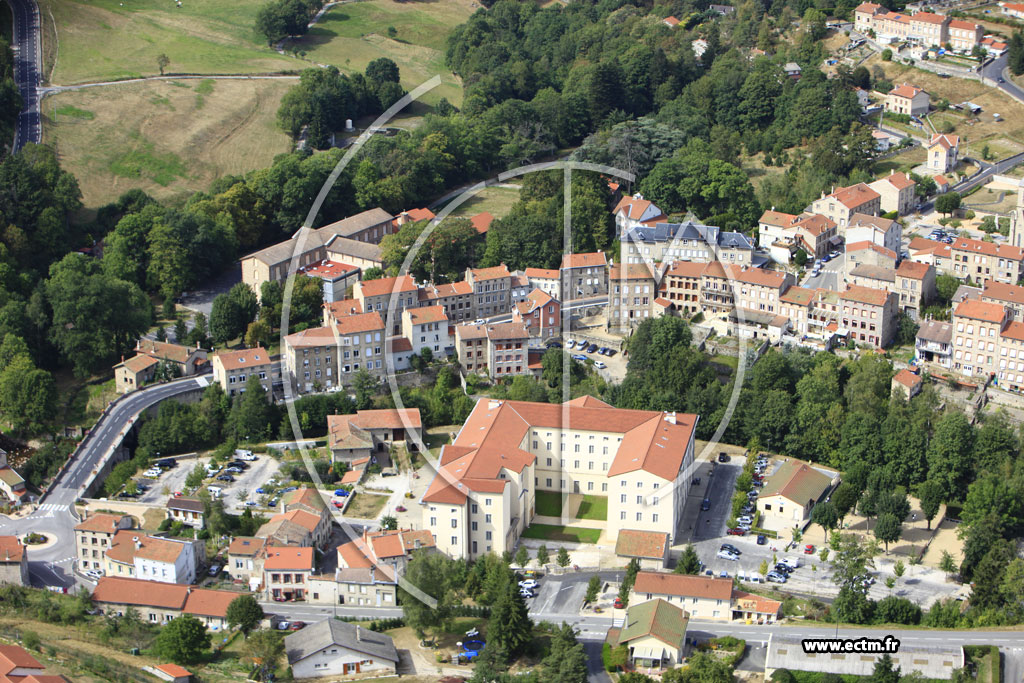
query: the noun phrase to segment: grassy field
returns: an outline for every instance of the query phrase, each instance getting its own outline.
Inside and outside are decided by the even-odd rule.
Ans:
[[[307,53],[307,57],[315,62],[331,64],[344,71],[363,71],[369,62],[379,57],[389,57],[400,67],[402,85],[409,90],[439,73],[443,83],[426,95],[422,101],[433,105],[443,96],[458,107],[462,100],[461,82],[444,65],[445,39],[451,28],[463,22],[474,10],[476,3],[471,0],[448,0],[444,2],[396,3],[391,0],[368,0],[361,2],[337,6],[331,9],[309,33],[289,46]],[[395,28],[394,38],[389,36],[389,27]]]
[[[164,53],[171,59],[167,71],[173,73],[205,73],[218,74],[276,72],[303,68],[309,65],[298,58],[281,55],[270,49],[253,28],[255,15],[263,0],[183,0],[180,7],[172,0],[41,0],[40,7],[44,22],[44,62],[49,80],[58,84],[120,79],[158,74],[157,56]]]
[[[577,514],[577,518],[582,519],[597,520],[606,521],[607,517],[608,500],[606,496],[585,495],[580,504]]]
[[[360,519],[376,519],[380,514],[386,505],[389,498],[388,496],[363,493],[352,493],[352,500],[347,507],[345,511],[346,517],[352,517]]]
[[[600,529],[572,528],[561,526],[538,524],[532,524],[523,534],[523,538],[542,539],[563,542],[596,543],[599,539],[601,533]]]
[[[552,491],[536,491],[536,514],[545,516],[558,517],[561,515],[562,507],[562,494]]]
[[[963,141],[966,140],[969,154],[980,154],[981,145],[990,140],[1002,139],[1007,142],[1024,143],[1024,106],[1004,94],[977,81],[958,78],[941,79],[934,73],[891,62],[883,62],[876,54],[864,64],[870,69],[879,66],[884,70],[887,79],[896,84],[907,82],[923,88],[930,93],[933,102],[940,98],[945,98],[955,105],[968,100],[983,107],[976,123],[969,123],[966,118],[954,112],[933,115],[933,121],[938,122],[935,116],[957,119],[954,133],[961,137],[961,151],[963,155]],[[997,112],[1003,121],[996,121],[993,116]]]
[[[470,217],[482,212],[490,212],[496,219],[508,214],[512,207],[519,198],[520,194],[519,186],[492,186],[483,189],[471,198],[459,206],[452,216],[461,217]]]
[[[182,201],[193,192],[206,189],[211,181],[226,174],[240,173],[270,165],[275,155],[291,149],[290,139],[276,126],[276,111],[281,98],[294,81],[187,80],[170,82],[154,81],[92,88],[57,94],[44,101],[44,141],[56,145],[63,167],[78,178],[86,206],[97,206],[114,199],[129,188],[141,188],[160,200]]]

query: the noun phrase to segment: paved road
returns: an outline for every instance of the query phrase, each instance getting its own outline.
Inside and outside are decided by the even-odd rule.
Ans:
[[[998,88],[1020,100],[1024,100],[1024,90],[1019,87],[1012,81],[1007,67],[1009,54],[1005,54],[992,60],[983,67],[981,72],[983,76],[997,82],[1002,78],[1004,82],[998,84]]]
[[[15,134],[14,149],[18,150],[27,142],[41,142],[41,130],[38,92],[42,60],[39,10],[35,0],[7,0],[11,7],[14,18],[13,33],[13,46],[15,50],[14,70],[15,80],[22,96],[23,106],[17,125]]]
[[[844,267],[845,252],[840,255],[832,259],[828,263],[822,264],[821,273],[817,276],[808,275],[803,284],[804,287],[811,288],[822,288],[837,291],[843,289],[842,285],[843,281],[841,274]]]

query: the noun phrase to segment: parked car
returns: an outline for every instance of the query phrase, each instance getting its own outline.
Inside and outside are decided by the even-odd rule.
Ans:
[[[780,560],[780,562],[794,569],[798,568],[801,565],[799,557],[785,557]]]
[[[729,462],[730,461],[730,457],[727,453],[723,452],[721,452],[718,457],[718,462],[725,463]]]
[[[552,341],[547,344],[547,348],[562,348],[562,344],[561,343],[556,341]]]
[[[745,536],[747,530],[738,527],[736,528],[730,528],[726,530],[727,535]]]
[[[290,630],[291,622],[287,621],[282,621],[277,624],[277,629],[283,631]],[[283,601],[279,597],[275,597],[275,601]]]
[[[720,550],[716,555],[716,557],[730,561],[739,561],[739,556],[726,550]]]
[[[96,580],[98,580],[104,575],[101,571],[94,569],[85,571],[85,575],[89,578]]]
[[[252,451],[243,449],[235,449],[235,457],[241,460],[246,461],[255,461],[258,457]]]
[[[704,498],[701,505],[701,510],[704,511],[708,511],[710,508],[710,499],[708,498]]]
[[[776,572],[769,572],[765,577],[768,582],[778,583],[783,584],[787,582],[787,578],[784,576]]]
[[[269,501],[268,506],[272,508],[276,506],[278,503],[279,499],[276,497]]]
[[[603,369],[607,368],[607,366],[604,362],[600,361],[596,361],[593,366],[599,369]]]
[[[587,353],[593,353],[597,351],[598,347],[596,344],[592,343],[586,349]]]
[[[340,497],[346,497],[350,495],[349,491],[345,489],[338,489],[334,491],[334,495]]]
[[[216,577],[220,573],[221,569],[221,565],[217,564],[213,564],[210,568],[208,572],[209,576]]]
[[[234,482],[235,478],[229,474],[222,474],[215,478],[219,481],[230,482]]]
[[[244,505],[248,507],[253,507],[258,505],[257,501],[253,501],[249,500],[251,501],[246,501]]]
[[[527,579],[521,580],[518,584],[520,588],[532,589],[538,587],[538,582],[533,579]]]
[[[337,509],[342,509],[345,505],[344,501],[334,500],[333,502],[332,500],[332,505]]]
[[[300,630],[305,627],[305,622],[301,621],[295,621],[291,622],[288,630],[292,631],[296,631]]]
[[[814,554],[815,550],[815,546],[812,544],[809,544],[805,545],[803,550],[804,554],[809,555],[810,555]]]
[[[757,537],[757,545],[766,545],[767,541],[765,535],[761,534],[760,533]]]
[[[577,361],[584,362],[587,360],[587,356],[580,354],[574,354],[573,356],[572,354],[572,359]]]
[[[381,472],[381,476],[383,477],[398,476],[398,470],[394,467],[384,467]]]
[[[520,590],[520,594],[523,598],[527,598],[527,599],[535,597],[534,593],[531,589],[522,588]]]
[[[740,517],[739,517],[737,521],[741,524],[751,524],[752,522],[752,518],[748,515],[744,515]]]
[[[405,512],[407,509],[402,505],[397,505],[395,509],[396,512]]]
[[[566,348],[571,349],[575,348],[576,344],[576,341],[572,339],[568,339],[565,344]]]
[[[774,566],[773,571],[788,576],[794,569],[783,563],[779,562]]]
[[[232,466],[226,468],[225,471],[226,473],[235,474],[241,474],[245,471],[241,468]]]
[[[218,486],[212,485],[208,487],[208,491],[215,496],[218,495],[222,492],[222,487]]]
[[[734,554],[739,555],[742,553],[737,547],[733,545],[728,543],[721,544],[720,550],[726,550]]]

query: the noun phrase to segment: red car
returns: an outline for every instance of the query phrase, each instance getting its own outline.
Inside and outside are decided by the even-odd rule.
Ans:
[[[616,597],[613,604],[613,607],[617,609],[621,609],[625,606],[623,602],[620,598]]]
[[[344,507],[344,502],[335,500],[336,501],[332,501],[332,503],[335,508],[340,509]]]
[[[804,548],[804,554],[810,555],[814,554],[815,550],[815,546],[811,544],[807,544]]]
[[[289,629],[292,631],[296,631],[300,630],[305,627],[305,622],[301,621],[295,621],[290,623]]]
[[[400,505],[395,508],[395,510],[398,512],[405,512],[406,510],[406,508],[404,506]]]
[[[739,528],[729,528],[726,533],[729,535],[743,536],[746,534],[746,530]]]

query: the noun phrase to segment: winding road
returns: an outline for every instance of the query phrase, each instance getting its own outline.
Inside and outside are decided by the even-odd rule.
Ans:
[[[15,151],[23,147],[26,142],[33,142],[37,143],[41,142],[40,99],[39,89],[42,60],[39,8],[35,0],[6,0],[12,9],[13,23],[14,77],[22,97],[23,107],[17,122],[14,144]]]

